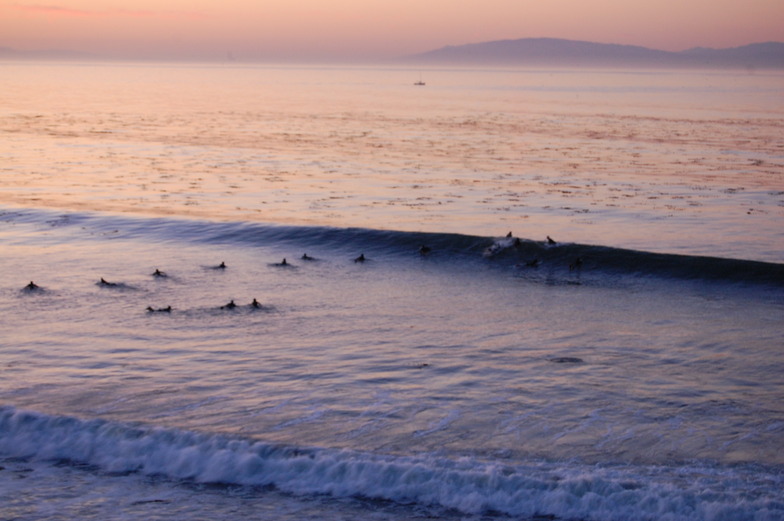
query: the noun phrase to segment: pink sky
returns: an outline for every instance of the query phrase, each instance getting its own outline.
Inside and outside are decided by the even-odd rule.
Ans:
[[[636,45],[675,51],[698,46],[721,48],[766,41],[784,41],[784,0],[373,0],[0,0],[0,46],[25,50],[62,49],[93,52],[115,57],[220,59],[230,52],[239,59],[366,59],[395,57],[452,45],[503,39],[547,37]]]

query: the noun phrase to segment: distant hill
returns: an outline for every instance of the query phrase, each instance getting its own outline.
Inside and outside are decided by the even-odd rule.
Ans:
[[[765,42],[752,44],[740,47],[724,49],[696,48],[678,53],[684,59],[712,65],[730,67],[778,68],[784,68],[784,43],[778,42]]]
[[[515,40],[504,40],[447,47],[403,58],[406,62],[461,65],[481,64],[488,65],[561,66],[644,67],[683,67],[761,69],[784,69],[784,43],[776,42],[758,43],[735,48],[721,49],[696,48],[679,52],[662,51],[639,46],[598,43],[550,38],[528,38]]]
[[[401,58],[399,62],[417,64],[476,65],[561,67],[612,67],[685,68],[727,68],[753,70],[758,69],[784,69],[784,42],[757,43],[728,49],[695,48],[679,52],[662,51],[639,46],[601,43],[550,38],[525,38],[514,40],[502,40],[446,47]],[[0,46],[0,60],[101,60],[101,55],[84,52],[64,50],[21,50]]]

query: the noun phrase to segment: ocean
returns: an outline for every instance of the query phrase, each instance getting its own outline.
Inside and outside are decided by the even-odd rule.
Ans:
[[[784,76],[781,72],[574,70],[200,64],[4,62],[0,64],[0,515],[0,520],[410,520],[783,520],[784,510]]]

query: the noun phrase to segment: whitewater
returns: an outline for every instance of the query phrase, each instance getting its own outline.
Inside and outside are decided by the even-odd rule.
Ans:
[[[783,76],[779,73],[454,69],[153,64],[56,64],[7,62],[0,80],[0,256],[3,268],[0,291],[0,519],[269,519],[772,520],[784,519],[784,357],[784,226]]]

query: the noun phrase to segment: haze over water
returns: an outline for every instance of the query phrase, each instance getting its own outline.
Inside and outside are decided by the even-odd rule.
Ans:
[[[316,67],[241,65],[3,63],[0,78],[0,331],[0,517],[12,519],[349,519],[778,520],[784,517],[783,339],[784,239],[784,74],[723,72]]]

